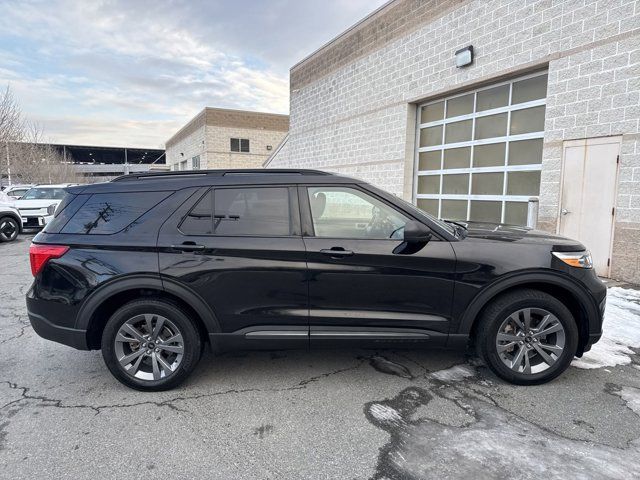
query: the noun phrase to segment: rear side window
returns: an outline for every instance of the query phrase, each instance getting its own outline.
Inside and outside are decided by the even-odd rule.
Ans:
[[[137,192],[133,193],[116,193],[94,194],[88,199],[63,228],[61,233],[82,234],[110,234],[115,233],[128,226],[168,196],[170,192]]]
[[[226,236],[288,236],[292,234],[289,194],[288,188],[264,187],[266,188],[234,188],[216,189],[209,192],[196,204],[181,224],[180,229],[184,234],[199,235],[212,234]]]

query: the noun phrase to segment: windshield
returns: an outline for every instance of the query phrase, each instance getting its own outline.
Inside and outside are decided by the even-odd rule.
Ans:
[[[41,199],[50,200],[50,199],[57,200],[62,200],[65,195],[65,190],[62,188],[56,188],[34,187],[27,191],[21,199],[24,200],[37,200]]]

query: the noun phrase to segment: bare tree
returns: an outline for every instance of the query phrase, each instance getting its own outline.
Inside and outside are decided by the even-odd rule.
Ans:
[[[80,182],[82,177],[75,171],[72,163],[67,161],[57,149],[44,139],[42,127],[35,123],[25,120],[18,104],[8,85],[0,97],[0,144],[3,150],[0,172],[0,180],[6,178],[9,183],[73,183]]]
[[[80,175],[76,172],[72,163],[66,161],[58,149],[45,140],[42,129],[39,125],[31,122],[26,122],[24,126],[23,141],[9,144],[9,155],[11,159],[12,171],[14,177],[25,183],[78,183],[82,181]]]
[[[11,181],[11,169],[9,147],[10,143],[18,142],[22,140],[24,129],[24,121],[19,106],[12,93],[8,84],[6,88],[0,95],[0,145],[2,145],[4,152],[4,162],[0,162],[3,168],[0,168],[0,181],[5,174],[10,184]]]

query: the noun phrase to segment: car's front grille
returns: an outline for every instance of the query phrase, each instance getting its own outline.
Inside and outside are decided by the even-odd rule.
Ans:
[[[23,226],[28,227],[39,227],[40,225],[37,217],[32,217],[24,219]]]

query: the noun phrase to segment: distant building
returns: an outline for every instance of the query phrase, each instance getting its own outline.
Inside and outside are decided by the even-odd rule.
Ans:
[[[107,181],[124,174],[146,172],[150,170],[163,170],[167,168],[165,164],[165,151],[161,149],[153,149],[122,147],[113,147],[82,145],[56,144],[38,144],[41,146],[52,150],[67,163],[72,164],[75,171],[82,177],[86,177],[88,181]],[[3,155],[0,161],[0,185],[14,184],[29,180],[21,179],[20,168],[14,168],[11,180],[7,171],[7,161]],[[15,164],[23,160],[20,153],[20,145],[24,146],[35,145],[24,143],[16,143],[17,151],[12,148],[12,152],[10,156],[10,162]]]
[[[289,125],[288,115],[214,108],[208,107],[204,109],[166,142],[166,162],[172,170],[189,170],[227,168],[259,168],[279,145],[286,135]]]
[[[73,163],[77,172],[86,177],[100,177],[105,181],[123,174],[145,172],[156,166],[160,167],[165,164],[165,151],[161,149],[152,149],[121,147],[84,146],[59,144],[61,145],[53,145],[66,160]]]

